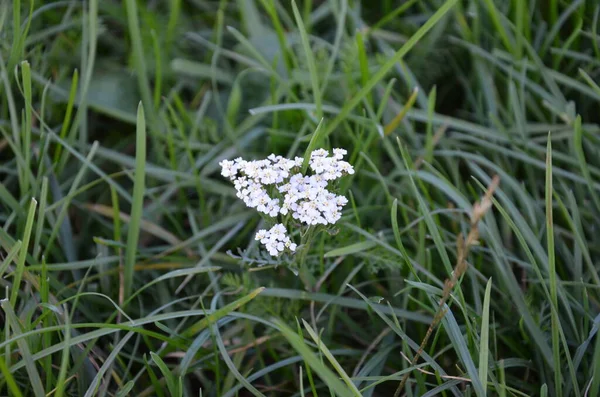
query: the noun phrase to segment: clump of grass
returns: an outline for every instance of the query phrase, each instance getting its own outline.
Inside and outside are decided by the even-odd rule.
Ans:
[[[592,1],[549,2],[546,8],[519,1],[356,1],[342,0],[279,2],[274,0],[137,2],[14,2],[0,5],[0,262],[5,297],[0,304],[0,395],[123,396],[241,395],[344,396],[408,395],[595,396],[600,389],[598,234],[600,175],[597,104],[600,99],[598,29],[600,8]],[[338,192],[349,198],[334,233],[319,233],[301,259],[302,279],[262,252],[254,234],[267,225],[236,198],[233,186],[219,174],[222,159],[261,159],[273,153],[289,158],[336,147],[346,148],[355,173],[341,181]]]

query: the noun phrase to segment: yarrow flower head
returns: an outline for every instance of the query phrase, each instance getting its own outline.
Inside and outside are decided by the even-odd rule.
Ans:
[[[272,154],[263,160],[246,161],[241,158],[220,161],[221,175],[230,179],[234,184],[238,197],[249,207],[273,218],[290,215],[294,219],[308,226],[335,224],[341,217],[341,211],[348,201],[345,197],[336,194],[328,190],[329,183],[345,175],[354,174],[353,166],[342,159],[348,152],[343,149],[333,149],[333,155],[329,157],[329,152],[324,149],[317,149],[311,153],[309,165],[312,175],[303,175],[300,170],[304,160],[300,157],[289,159]],[[265,246],[270,255],[277,256],[286,250],[294,252],[297,246],[286,234],[286,227],[280,222],[268,230],[262,229],[257,232],[255,239]]]

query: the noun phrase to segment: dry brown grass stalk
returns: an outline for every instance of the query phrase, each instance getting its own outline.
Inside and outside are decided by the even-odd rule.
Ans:
[[[466,240],[461,232],[457,237],[457,261],[453,272],[450,278],[445,281],[443,291],[439,303],[439,307],[433,319],[419,348],[411,362],[411,366],[415,365],[422,354],[434,330],[443,318],[446,312],[444,307],[458,281],[466,271],[468,267],[467,258],[471,248],[479,243],[479,223],[492,205],[492,196],[497,188],[499,183],[499,178],[496,174],[488,187],[482,199],[474,204],[472,208],[470,220],[470,230]],[[404,387],[411,373],[407,372],[402,379],[400,384],[395,392],[394,397],[398,397],[401,391]]]

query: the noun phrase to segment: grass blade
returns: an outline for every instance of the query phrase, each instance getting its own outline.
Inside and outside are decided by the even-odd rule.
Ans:
[[[35,215],[35,211],[37,206],[37,201],[32,197],[30,204],[27,218],[24,231],[22,249],[20,250],[11,292],[10,303],[11,307],[15,307],[21,282],[25,268],[28,248],[33,227],[33,223]]]
[[[553,206],[552,199],[553,194],[552,173],[552,143],[550,133],[548,137],[546,159],[545,199],[546,211],[546,223],[547,239],[548,261],[549,285],[552,309],[551,316],[552,350],[553,352],[554,366],[555,392],[557,397],[562,397],[562,367],[560,347],[559,332],[560,327],[558,313],[557,282],[554,240]]]
[[[29,377],[29,381],[33,389],[34,395],[37,397],[44,397],[46,396],[39,373],[37,369],[28,343],[24,338],[20,338],[16,340]],[[23,333],[19,320],[14,312],[12,304],[6,299],[3,299],[0,304],[6,315],[6,320],[15,335],[18,336]]]
[[[323,343],[320,338],[317,334],[306,321],[302,319],[302,323],[313,340],[318,346],[318,347],[325,356],[336,371],[344,381],[348,387],[354,394],[356,396],[361,397],[361,393],[356,387],[352,380],[339,363],[335,358],[331,352]]]
[[[322,105],[322,99],[316,65],[308,35],[297,6],[295,0],[292,0],[292,8],[296,22],[300,35],[302,45],[304,50],[309,71],[311,79],[312,92],[316,108],[316,118],[320,120],[323,116]]]
[[[384,79],[386,75],[423,37],[427,32],[433,28],[442,17],[456,4],[457,0],[447,0],[403,45],[396,53],[385,62],[371,78],[343,107],[335,118],[328,124],[324,134],[328,136],[336,129],[341,122],[345,120],[350,113],[368,94],[380,81]]]
[[[314,371],[329,387],[335,394],[336,396],[345,397],[355,397],[355,394],[342,382],[338,378],[329,368],[325,366],[322,362],[308,346],[300,336],[290,328],[279,320],[274,323],[276,323],[280,331],[297,353],[298,351],[305,361]]]
[[[140,103],[138,107],[136,133],[136,157],[133,196],[125,255],[124,272],[124,298],[126,299],[131,295],[132,291],[135,263],[144,203],[145,187],[146,142],[146,126],[143,105]]]
[[[486,286],[483,305],[483,310],[481,320],[481,328],[479,354],[479,379],[484,388],[484,395],[486,395],[486,387],[488,375],[489,351],[489,312],[491,295],[492,279],[490,278]]]

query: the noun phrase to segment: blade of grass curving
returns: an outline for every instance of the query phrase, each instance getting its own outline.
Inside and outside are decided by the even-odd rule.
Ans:
[[[9,391],[9,395],[16,397],[22,397],[23,395],[17,384],[15,379],[12,374],[8,368],[4,359],[0,359],[0,372],[3,376],[6,383]]]
[[[202,267],[206,265],[217,251],[218,250],[235,236],[236,236],[242,227],[247,224],[244,222],[240,222],[232,228],[220,239],[214,244],[208,252],[204,253],[202,258],[196,265],[196,267]],[[194,276],[190,275],[185,278],[177,288],[174,294],[178,294],[187,284]]]
[[[409,110],[413,107],[415,103],[418,96],[419,91],[417,87],[415,87],[412,92],[403,108],[384,128],[384,134],[387,136],[391,134],[398,126],[404,119]]]
[[[384,79],[387,74],[417,43],[427,32],[433,28],[442,17],[456,4],[457,0],[447,0],[402,46],[398,51],[385,62],[364,86],[348,101],[345,104],[338,114],[327,126],[324,135],[329,136],[346,118],[350,113],[380,81]]]
[[[361,397],[361,393],[356,387],[349,375],[345,372],[343,368],[317,334],[307,322],[302,318],[302,323],[313,340],[318,346],[319,349],[322,353],[327,359],[336,371],[344,381],[352,393],[356,396]]]
[[[489,15],[495,28],[495,32],[498,33],[504,46],[509,52],[514,54],[513,43],[514,40],[510,37],[508,32],[503,25],[501,20],[503,17],[496,7],[493,0],[485,0],[485,4]]]
[[[285,32],[278,14],[277,10],[275,6],[275,0],[260,0],[263,7],[267,13],[270,17],[278,39],[279,45],[279,50],[282,55],[288,77],[292,75],[292,69],[294,66],[293,54],[289,51],[288,45],[286,41]]]
[[[0,199],[3,204],[9,207],[14,214],[21,216],[25,214],[25,213],[20,203],[16,199],[13,195],[1,181],[0,183]]]
[[[351,298],[323,293],[314,293],[301,290],[278,288],[265,288],[262,296],[267,296],[298,300],[303,300],[334,304],[343,307],[361,310],[367,310],[374,305],[375,308],[385,314],[393,314],[400,318],[427,324],[431,322],[431,317],[420,313],[411,312],[411,311],[387,306],[381,304],[369,304],[359,299]]]
[[[10,300],[11,309],[16,306],[16,303],[21,282],[25,268],[28,248],[33,227],[33,223],[35,215],[35,211],[37,206],[37,201],[32,197],[30,204],[22,241],[23,241],[22,248],[19,252],[19,254],[12,286]]]
[[[401,237],[398,224],[398,217],[397,212],[398,204],[398,200],[399,199],[395,198],[391,208],[391,219],[393,232],[396,243],[401,254],[404,259],[406,264],[409,268],[410,272],[414,275],[416,279],[420,281],[420,279],[415,269],[403,243]]]
[[[126,397],[131,395],[131,391],[135,385],[135,382],[136,381],[132,380],[128,382],[116,393],[115,397]]]
[[[335,396],[346,397],[352,397],[356,395],[342,382],[338,378],[329,368],[325,366],[319,357],[312,351],[301,337],[295,332],[280,320],[276,320],[275,322],[283,335],[292,346],[297,353],[302,356],[306,364],[310,366],[314,371],[331,390],[336,393]]]
[[[232,361],[222,339],[221,334],[217,325],[212,323],[211,328],[213,336],[216,341],[217,347],[221,355],[221,358],[225,363],[229,370],[231,375],[237,379],[244,387],[254,395],[260,397],[264,397],[266,396],[257,389],[241,374],[237,368],[236,364]],[[219,295],[217,294],[213,300],[212,299],[211,309],[215,310]],[[226,387],[229,387],[227,380],[225,382]]]
[[[370,249],[378,245],[372,241],[363,241],[365,242],[360,242],[349,245],[341,248],[337,248],[327,252],[324,255],[325,258],[332,257],[344,256],[348,255],[362,252]]]
[[[485,396],[486,392],[482,383],[479,378],[478,373],[468,348],[467,344],[468,342],[462,332],[453,314],[452,310],[445,304],[445,314],[442,321],[450,339],[458,356],[461,360],[465,367],[477,396]]]
[[[372,34],[386,24],[391,21],[397,18],[405,11],[419,0],[408,0],[396,8],[392,11],[388,13],[377,22],[368,28],[368,34]]]
[[[152,384],[153,390],[157,397],[164,397],[164,384],[161,384],[153,370],[148,359],[144,353],[143,359],[147,374],[150,379],[150,383]]]
[[[104,362],[102,366],[98,371],[87,390],[84,397],[91,397],[96,395],[97,389],[103,377],[107,370],[111,367],[113,363],[117,358],[118,355],[129,340],[135,333],[133,332],[128,332],[118,344],[111,349],[111,352]],[[177,396],[174,393],[173,396]]]
[[[99,145],[97,140],[95,141],[85,159],[84,164],[78,171],[72,183],[66,198],[61,206],[53,227],[44,252],[44,256],[48,256],[53,245],[53,243],[57,235],[64,250],[67,261],[77,261],[74,241],[73,232],[70,219],[67,217],[68,213],[68,209],[74,192],[78,189],[79,185],[85,174],[89,165],[93,164],[92,161]],[[56,200],[63,200],[63,195],[58,181],[54,173],[49,173],[49,179],[50,187],[52,194]],[[81,277],[78,273],[77,277]]]
[[[302,173],[305,174],[308,168],[312,152],[314,151],[324,138],[325,128],[323,128],[324,120],[322,117],[312,135],[304,155],[303,163],[302,168]]]
[[[161,372],[166,381],[169,392],[172,397],[176,397],[180,396],[182,391],[180,391],[178,387],[178,383],[173,373],[159,355],[153,352],[150,352],[152,359],[156,364]]]
[[[592,362],[594,363],[593,368],[592,375],[593,377],[589,391],[587,395],[592,396],[598,395],[600,391],[600,365],[596,364],[600,362],[600,338],[597,334],[596,339],[596,343],[595,343]]]
[[[487,385],[489,362],[489,329],[490,323],[489,314],[491,294],[492,281],[491,277],[487,283],[485,291],[481,321],[480,345],[479,350],[479,379],[484,388],[484,395],[487,394],[485,385]]]
[[[420,350],[420,346],[405,333],[399,326],[397,321],[393,321],[385,315],[383,311],[379,307],[385,306],[374,303],[363,294],[350,284],[346,285],[363,299],[363,300],[405,343],[415,352]],[[423,350],[420,357],[437,372],[441,375],[445,376],[447,375],[443,368],[430,356]],[[405,374],[415,369],[419,368],[419,365],[415,365],[406,370],[400,371]],[[452,392],[456,397],[460,396],[457,388],[453,388]],[[431,319],[427,324],[431,324]]]
[[[28,343],[24,338],[19,338],[16,342],[25,365],[29,377],[29,381],[33,389],[34,395],[37,397],[45,397],[46,395],[43,385]],[[4,311],[6,316],[6,321],[10,326],[14,335],[18,336],[24,333],[23,332],[20,323],[13,309],[13,305],[6,299],[3,299],[0,303],[0,305]]]
[[[130,296],[132,292],[135,261],[140,231],[140,226],[144,204],[145,186],[146,141],[146,126],[144,109],[141,102],[138,106],[136,133],[136,159],[135,174],[133,192],[133,199],[131,207],[130,220],[127,238],[127,244],[125,253],[124,272],[124,298],[126,299]]]
[[[8,267],[17,255],[19,252],[22,245],[22,244],[21,240],[17,240],[5,257],[0,265],[0,277],[3,277],[4,273],[7,269]]]
[[[561,211],[566,222],[573,234],[574,241],[576,242],[580,249],[585,262],[588,268],[589,273],[597,287],[600,287],[600,277],[594,266],[589,247],[587,245],[585,237],[583,233],[581,222],[582,218],[575,203],[575,198],[570,194],[571,207],[574,215],[570,215],[568,210],[562,200],[555,191],[554,193],[554,197]],[[575,277],[578,280],[582,277]],[[575,274],[581,273],[583,272],[575,272]]]
[[[580,68],[579,73],[580,75],[591,88],[596,94],[600,95],[600,86],[594,82],[594,81],[584,70]]]
[[[312,93],[316,108],[316,118],[320,120],[323,116],[322,105],[322,95],[320,90],[319,79],[315,61],[308,34],[297,6],[295,0],[292,0],[292,9],[300,35],[302,46],[304,51],[311,80]]]
[[[248,294],[241,298],[217,310],[189,327],[180,334],[184,337],[189,337],[194,335],[206,328],[211,324],[213,324],[219,319],[225,316],[230,312],[235,310],[252,300],[264,291],[265,287],[261,287],[252,291]]]
[[[448,275],[452,273],[453,266],[452,265],[447,251],[438,227],[435,222],[428,207],[420,193],[412,174],[413,169],[410,158],[403,144],[398,139],[398,144],[406,169],[408,170],[408,174],[412,189],[419,204],[421,210],[425,219],[426,224],[433,239],[437,250],[441,258]],[[461,289],[458,289],[458,293],[460,294]]]
[[[560,321],[558,314],[557,280],[555,254],[554,237],[553,207],[552,200],[553,191],[552,176],[552,146],[550,133],[548,135],[546,162],[545,195],[546,215],[546,221],[548,260],[549,284],[550,294],[552,307],[551,316],[551,323],[552,347],[554,363],[554,376],[555,384],[554,386],[557,397],[563,396],[562,371],[562,367],[559,334]]]

